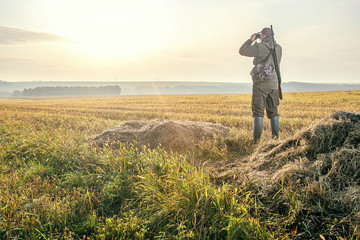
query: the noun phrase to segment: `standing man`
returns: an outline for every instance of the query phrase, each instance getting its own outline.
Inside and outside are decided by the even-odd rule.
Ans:
[[[255,144],[260,139],[263,125],[264,109],[266,109],[267,116],[270,120],[271,124],[272,135],[274,138],[278,138],[279,126],[279,116],[277,108],[279,104],[278,93],[278,78],[274,69],[274,73],[272,77],[266,81],[253,83],[252,100],[252,112],[254,120],[254,129],[253,135]],[[277,57],[278,64],[280,64],[282,53],[282,47],[272,40],[272,30],[269,28],[264,28],[261,32],[252,34],[248,40],[240,47],[239,52],[241,56],[254,57],[253,64],[262,63],[267,61],[274,66],[274,60],[270,50],[274,48],[274,43]],[[260,42],[256,41],[259,37]]]

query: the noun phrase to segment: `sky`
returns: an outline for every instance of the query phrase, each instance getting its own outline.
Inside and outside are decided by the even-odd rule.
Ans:
[[[360,0],[305,0],[299,1],[285,0],[111,0],[3,0],[0,3],[0,80],[12,82],[17,81],[194,81],[251,83],[250,73],[252,66],[252,58],[240,56],[238,52],[239,48],[252,34],[272,25],[274,29],[276,41],[282,46],[283,56],[280,67],[283,82],[295,81],[321,83],[359,83],[360,45],[357,41],[360,37]]]

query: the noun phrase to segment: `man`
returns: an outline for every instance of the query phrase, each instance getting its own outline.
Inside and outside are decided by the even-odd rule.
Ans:
[[[260,83],[253,83],[252,104],[252,112],[254,120],[254,129],[253,135],[255,144],[260,139],[263,125],[264,109],[266,109],[267,116],[270,120],[271,124],[272,136],[276,138],[278,137],[279,127],[279,116],[277,108],[279,104],[278,93],[278,81],[276,71],[271,79]],[[254,65],[266,61],[268,56],[269,56],[269,63],[274,64],[272,55],[269,55],[271,50],[274,46],[272,38],[272,30],[269,28],[265,28],[259,33],[255,33],[240,47],[239,52],[241,56],[254,57],[253,63]],[[280,64],[282,54],[282,50],[281,46],[275,43],[276,52],[278,63]],[[260,42],[255,41],[259,36]]]

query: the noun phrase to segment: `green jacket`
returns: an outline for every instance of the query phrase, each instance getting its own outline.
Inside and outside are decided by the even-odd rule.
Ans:
[[[269,54],[270,53],[270,49],[269,48],[273,49],[272,37],[268,36],[261,42],[260,43],[256,42],[253,43],[250,39],[248,40],[240,47],[239,52],[242,56],[254,57],[253,64],[255,65],[260,62],[264,61]],[[278,87],[278,83],[277,74],[275,73],[274,77],[271,79],[265,82],[261,83],[255,86],[264,89],[277,89]],[[275,42],[276,48],[276,54],[278,59],[278,63],[280,64],[282,55],[282,50],[281,46],[276,43]],[[270,63],[274,64],[272,56],[269,56],[270,60],[269,58]]]

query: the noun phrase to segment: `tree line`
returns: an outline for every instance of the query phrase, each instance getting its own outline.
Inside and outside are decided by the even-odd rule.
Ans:
[[[28,88],[21,91],[14,91],[13,94],[14,97],[25,96],[91,96],[112,95],[120,95],[122,89],[118,86],[101,86],[97,87],[87,86],[76,86],[72,87],[64,86],[57,86],[55,87],[44,87]]]

